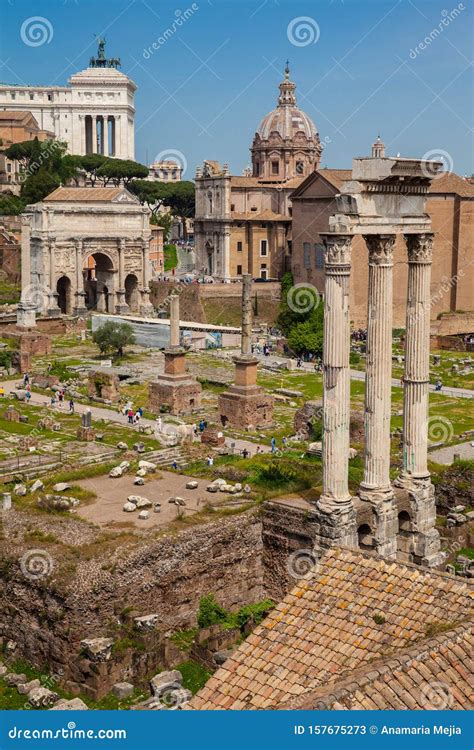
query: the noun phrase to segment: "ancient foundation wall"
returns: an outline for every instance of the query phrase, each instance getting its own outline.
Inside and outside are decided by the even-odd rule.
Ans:
[[[53,672],[63,675],[63,681],[86,682],[90,665],[85,663],[81,679],[81,639],[108,637],[119,643],[134,636],[128,624],[131,610],[136,616],[158,614],[157,628],[161,634],[195,626],[200,597],[212,592],[223,606],[232,609],[264,598],[261,525],[258,515],[247,513],[242,515],[195,527],[178,534],[169,535],[130,546],[128,555],[118,548],[112,555],[89,559],[78,553],[73,559],[50,546],[47,551],[51,560],[51,575],[36,581],[26,578],[19,565],[25,550],[5,542],[0,545],[2,590],[0,596],[0,634],[4,644],[11,640],[15,645],[15,658],[23,658],[39,667],[47,666]],[[120,658],[114,657],[113,680],[124,678],[131,671],[129,651],[124,650],[122,674]]]

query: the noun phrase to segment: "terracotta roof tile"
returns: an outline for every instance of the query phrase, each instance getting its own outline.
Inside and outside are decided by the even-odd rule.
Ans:
[[[292,707],[295,700],[312,708],[321,696],[333,695],[333,700],[350,707],[353,703],[405,708],[414,706],[424,685],[434,681],[463,684],[463,670],[470,655],[464,640],[456,628],[468,615],[470,599],[468,582],[437,572],[383,560],[371,554],[351,550],[335,549],[328,552],[311,578],[297,585],[207,683],[206,688],[191,701],[190,708],[208,709],[245,707],[252,709],[267,707]],[[341,684],[349,675],[357,688],[346,701],[339,695]],[[224,697],[223,685],[237,687],[233,702]],[[447,631],[430,638],[430,625]],[[373,618],[376,613],[384,613],[385,623],[377,625]],[[382,693],[368,693],[369,687],[381,683]],[[393,588],[387,590],[386,580],[392,580]],[[463,687],[459,687],[459,696],[467,695]],[[395,650],[400,658],[392,658]]]

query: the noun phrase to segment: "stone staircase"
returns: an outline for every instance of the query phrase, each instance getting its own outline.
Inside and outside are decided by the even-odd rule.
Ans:
[[[174,447],[165,448],[155,451],[147,452],[145,459],[157,464],[158,468],[166,469],[170,469],[173,462],[176,461],[180,469],[186,468],[190,464],[190,459],[185,447],[183,446],[176,446]]]

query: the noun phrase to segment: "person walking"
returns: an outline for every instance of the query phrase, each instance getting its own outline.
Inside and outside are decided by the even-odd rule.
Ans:
[[[71,398],[69,402],[69,412],[72,414],[74,414],[74,410],[75,406],[73,399]]]
[[[271,452],[272,454],[276,453],[276,441],[275,437],[272,437],[271,440]]]
[[[133,420],[134,414],[133,410],[130,408],[128,411],[128,422],[129,424],[133,424]]]

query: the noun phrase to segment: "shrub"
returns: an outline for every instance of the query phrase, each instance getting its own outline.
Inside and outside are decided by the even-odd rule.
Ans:
[[[229,615],[224,608],[219,605],[215,598],[214,594],[211,593],[206,596],[201,597],[199,607],[197,618],[198,625],[201,629],[217,623],[225,623]]]

